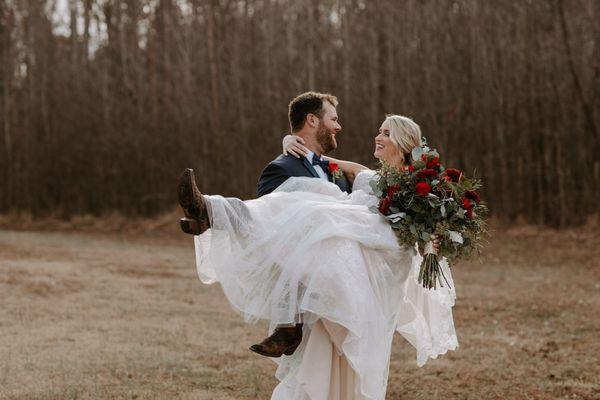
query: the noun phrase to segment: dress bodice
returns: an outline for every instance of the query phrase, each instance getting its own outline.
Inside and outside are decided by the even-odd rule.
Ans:
[[[352,190],[354,191],[361,190],[370,195],[375,195],[370,185],[370,181],[377,175],[375,170],[366,169],[359,172],[356,176],[354,181]]]

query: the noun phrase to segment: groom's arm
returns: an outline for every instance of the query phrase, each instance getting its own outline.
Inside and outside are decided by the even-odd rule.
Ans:
[[[274,162],[270,162],[267,166],[262,172],[257,185],[258,195],[260,197],[267,194],[271,193],[273,191],[284,182],[291,176],[282,166]]]

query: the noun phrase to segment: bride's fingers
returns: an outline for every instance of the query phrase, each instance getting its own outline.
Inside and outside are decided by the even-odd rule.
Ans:
[[[307,156],[308,154],[308,149],[304,146],[298,143],[296,143],[295,146],[295,150],[297,151],[304,156]]]
[[[287,148],[286,150],[297,157],[299,157],[301,153],[301,151],[296,144],[290,144]]]
[[[300,157],[294,149],[290,149],[289,152],[291,154],[295,157],[297,158],[301,158]]]
[[[292,144],[288,147],[288,151],[293,151],[298,157],[301,155],[307,155],[307,153],[305,150],[304,146],[303,146],[299,144],[295,143],[296,144]]]

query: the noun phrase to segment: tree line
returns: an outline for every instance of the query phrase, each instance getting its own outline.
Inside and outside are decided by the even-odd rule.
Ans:
[[[411,116],[447,164],[484,179],[484,195],[494,216],[508,222],[521,218],[533,223],[562,226],[580,223],[597,212],[596,198],[600,175],[599,104],[599,2],[592,0],[426,0],[66,0],[0,0],[0,212],[25,211],[38,215],[101,214],[114,211],[135,215],[152,215],[174,206],[176,178],[184,167],[194,167],[202,191],[246,198],[255,197],[255,183],[263,166],[281,152],[281,137],[288,131],[287,104],[297,94],[309,90],[334,93],[340,100],[338,111],[343,129],[335,156],[377,167],[372,156],[374,137],[387,112]]]

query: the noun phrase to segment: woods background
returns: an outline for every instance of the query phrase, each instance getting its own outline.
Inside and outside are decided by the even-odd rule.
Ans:
[[[598,128],[600,115],[599,1],[592,0],[505,0],[501,1],[283,0],[0,0],[0,212],[20,211],[64,217],[89,213],[97,215],[116,210],[125,214],[150,215],[174,207],[176,178],[185,166],[195,168],[203,192],[254,198],[255,184],[262,168],[281,151],[281,138],[287,130],[287,102],[298,93],[308,90],[330,92],[339,96],[342,131],[336,156],[373,166],[373,138],[386,113],[397,113],[413,117],[433,146],[441,150],[445,163],[485,179],[484,195],[495,217],[510,222],[520,217],[529,222],[557,226],[577,224],[596,212],[600,169]]]

